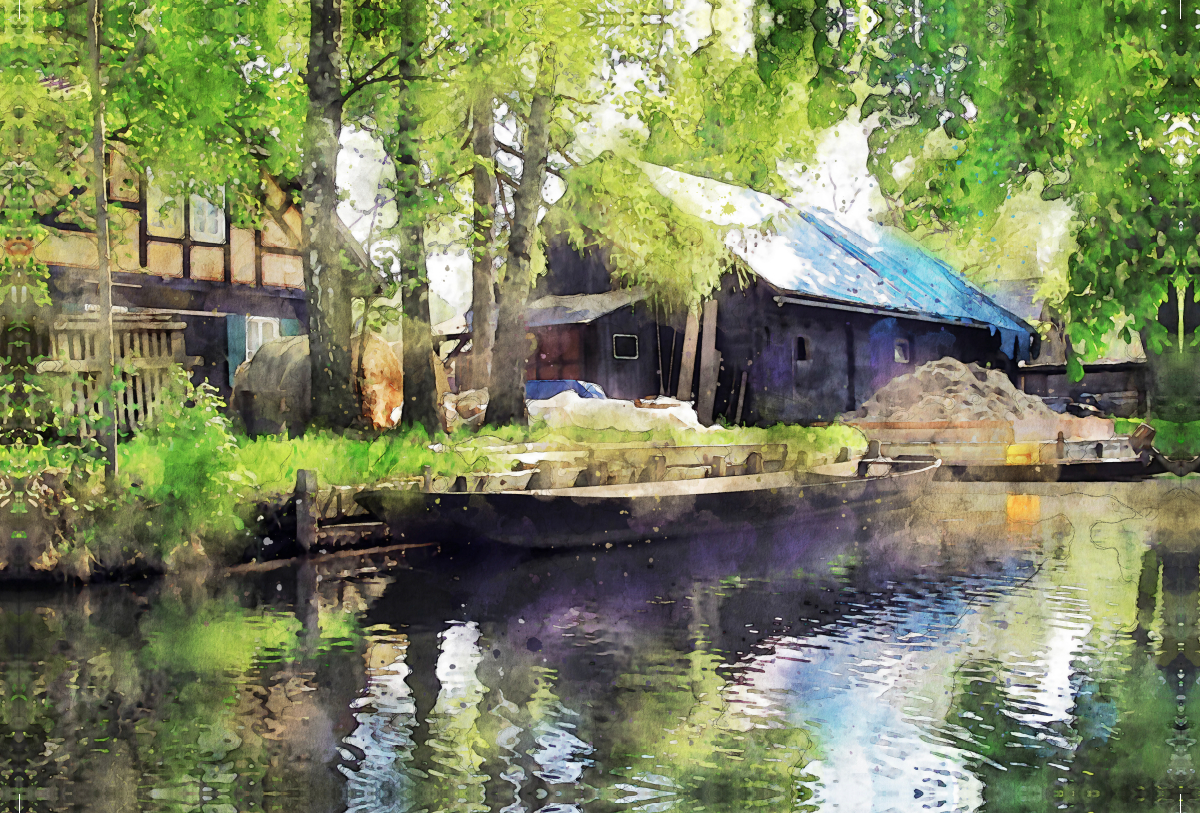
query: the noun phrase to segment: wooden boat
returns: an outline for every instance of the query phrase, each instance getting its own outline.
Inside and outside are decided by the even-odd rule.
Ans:
[[[879,455],[901,458],[909,454],[932,455],[943,461],[935,479],[942,481],[988,482],[1090,482],[1138,480],[1167,472],[1169,468],[1155,455],[1145,453],[1149,447],[1131,437],[1118,435],[1104,440],[1085,440],[1060,438],[1047,441],[1016,441],[1012,424],[1006,421],[920,422],[861,421],[855,424],[869,439],[868,457]]]
[[[877,511],[879,504],[914,500],[932,480],[941,463],[936,458],[912,458],[901,460],[880,459],[803,472],[784,471],[682,480],[513,491],[428,493],[416,490],[373,490],[357,495],[358,502],[391,526],[393,538],[410,540],[435,537],[445,541],[484,539],[530,548],[554,548],[726,534],[748,528],[788,528],[819,512],[845,511],[868,506]]]
[[[942,466],[935,479],[942,481],[977,482],[1120,482],[1141,480],[1168,472],[1167,468],[1157,459],[1123,458],[1070,461],[1036,464],[967,464],[947,463]]]

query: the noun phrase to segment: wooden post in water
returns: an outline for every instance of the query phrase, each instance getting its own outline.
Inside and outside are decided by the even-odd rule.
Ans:
[[[677,398],[682,401],[690,401],[692,397],[692,384],[699,331],[699,323],[695,312],[688,312],[686,320],[679,379],[677,391]]]
[[[317,487],[317,473],[312,470],[298,470],[295,494],[296,528],[297,541],[306,553],[315,546],[317,539],[317,532],[318,514],[316,505]]]

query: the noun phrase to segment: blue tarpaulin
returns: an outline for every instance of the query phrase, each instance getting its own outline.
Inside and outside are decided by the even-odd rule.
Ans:
[[[602,399],[607,398],[602,388],[598,385],[588,382],[576,380],[535,380],[526,382],[526,400],[545,400],[566,391],[573,391],[583,398],[593,398]]]
[[[986,326],[1001,333],[1003,352],[1019,360],[1029,360],[1032,328],[965,280],[947,264],[927,252],[906,235],[884,227],[875,227],[870,237],[850,231],[838,223],[830,213],[817,209],[794,209],[778,218],[778,236],[764,238],[737,251],[756,273],[779,288],[796,293],[888,311]]]

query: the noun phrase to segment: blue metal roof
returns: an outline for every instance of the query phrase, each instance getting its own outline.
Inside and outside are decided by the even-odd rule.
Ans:
[[[778,237],[765,238],[763,245],[737,251],[756,273],[780,289],[808,296],[919,317],[923,316],[986,326],[1001,333],[1003,349],[1019,360],[1029,360],[1031,327],[978,290],[944,262],[930,254],[904,234],[879,226],[871,237],[849,231],[823,210],[794,208],[777,219]]]

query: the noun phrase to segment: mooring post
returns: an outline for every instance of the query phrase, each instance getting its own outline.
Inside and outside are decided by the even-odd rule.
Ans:
[[[666,457],[663,455],[656,455],[652,457],[653,469],[652,480],[656,482],[663,482],[666,478]]]
[[[715,456],[711,458],[710,466],[711,476],[718,477],[724,477],[727,473],[727,462],[725,457],[721,456]]]
[[[315,545],[317,540],[318,514],[315,503],[317,490],[317,473],[312,470],[298,470],[295,494],[296,524],[297,541],[306,553]]]

